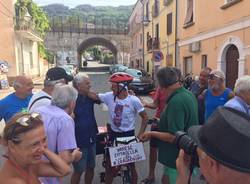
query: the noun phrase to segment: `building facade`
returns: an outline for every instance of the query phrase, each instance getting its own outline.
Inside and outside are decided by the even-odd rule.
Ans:
[[[222,70],[226,75],[226,86],[233,88],[236,79],[241,76],[250,74],[250,12],[248,7],[250,7],[250,1],[246,0],[212,0],[208,1],[188,0],[181,0],[178,4],[178,10],[179,14],[178,25],[179,30],[178,34],[179,40],[179,63],[184,74],[191,73],[198,75],[202,68],[207,66],[213,69]]]
[[[144,68],[150,73],[154,76],[160,67],[169,66],[175,66],[176,50],[176,1],[172,0],[143,0],[144,10],[144,19],[143,17],[144,28],[143,33],[144,31]]]
[[[39,58],[38,49],[38,42],[43,41],[39,35],[39,34],[35,32],[35,26],[31,16],[29,14],[28,9],[26,14],[22,17],[17,14],[18,11],[15,9],[15,5],[16,1],[2,0],[0,4],[0,13],[2,18],[0,20],[0,40],[1,44],[0,49],[0,60],[5,60],[8,64],[8,71],[7,75],[10,82],[18,75],[23,75],[23,74],[31,76],[36,76],[40,75],[44,73],[43,68],[43,60]]]
[[[143,66],[143,26],[143,5],[141,1],[139,0],[138,0],[134,7],[129,19],[129,34],[131,42],[130,43],[130,67],[135,68],[142,68]]]
[[[5,61],[7,64],[8,62],[8,74],[11,75],[15,75],[16,73],[15,53],[15,49],[14,44],[15,40],[14,23],[13,18],[14,14],[13,9],[13,5],[12,1],[8,0],[1,0],[0,5],[0,44],[1,42],[0,49],[0,60]]]

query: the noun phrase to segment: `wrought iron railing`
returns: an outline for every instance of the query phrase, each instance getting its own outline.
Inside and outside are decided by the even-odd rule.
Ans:
[[[41,38],[41,36],[39,32],[35,30],[35,23],[31,20],[28,21],[22,18],[20,18],[16,17],[15,20],[15,30],[20,31],[27,31],[32,33]]]
[[[103,34],[128,34],[128,25],[124,21],[118,20],[114,21],[95,17],[96,18],[82,18],[78,17],[77,19],[73,19],[69,17],[52,17],[50,20],[50,31],[52,32],[73,33],[82,33]]]

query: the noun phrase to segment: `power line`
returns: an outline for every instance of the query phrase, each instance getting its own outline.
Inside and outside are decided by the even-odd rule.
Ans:
[[[12,11],[9,10],[9,8],[7,8],[5,4],[3,4],[0,0],[0,4],[2,4],[5,9],[10,13],[12,14]]]

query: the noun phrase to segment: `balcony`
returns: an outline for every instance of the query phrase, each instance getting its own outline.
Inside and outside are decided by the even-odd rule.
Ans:
[[[150,35],[147,40],[147,50],[148,52],[154,50],[159,50],[160,48],[160,42],[159,38],[155,37],[156,38],[152,38]]]
[[[159,14],[159,4],[157,1],[152,7],[152,17],[154,17],[154,18],[158,16]]]
[[[151,51],[153,48],[153,38],[150,36],[148,36],[147,41],[147,51]]]
[[[22,37],[23,37],[30,40],[38,42],[42,42],[43,41],[40,35],[35,30],[35,25],[30,19],[28,22],[28,20],[16,18],[15,25],[15,32]]]
[[[155,37],[153,41],[153,49],[156,50],[160,49],[160,43],[159,38]]]
[[[163,4],[165,5],[163,6],[167,6],[171,4],[173,0],[164,0]]]

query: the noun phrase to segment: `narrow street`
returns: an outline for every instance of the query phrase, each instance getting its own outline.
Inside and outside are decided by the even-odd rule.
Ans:
[[[109,87],[108,80],[109,74],[103,73],[88,73],[89,76],[91,80],[92,86],[92,90],[98,92],[105,92],[110,90]],[[99,126],[102,126],[106,124],[109,120],[108,113],[104,107],[103,109],[103,105],[96,105],[95,108],[95,113],[97,122]],[[104,171],[104,169],[101,164],[102,162],[103,157],[104,156],[101,155],[97,156],[96,163],[95,174],[93,183],[96,184],[100,183],[100,179],[99,174]],[[137,163],[137,169],[139,178],[138,182],[139,181],[147,176],[148,170],[148,160]],[[157,164],[156,175],[156,182],[154,183],[161,183],[160,180],[162,172],[161,173],[162,168],[160,164]],[[149,144],[145,142],[144,147],[147,157],[148,159],[148,154]],[[120,184],[121,182],[121,178],[117,177],[114,181],[113,183],[116,184]],[[152,110],[147,110],[149,117],[152,117],[154,113]],[[64,179],[64,184],[68,184],[70,180],[70,176]],[[138,130],[140,126],[140,118],[138,118],[137,123],[136,130]],[[150,98],[145,96],[144,98],[147,100],[150,100]],[[83,182],[83,177],[82,180]]]
[[[109,74],[108,74],[104,72],[88,72],[89,78],[90,76],[91,82],[92,90],[98,92],[104,92],[109,91],[109,85],[107,81],[108,81]],[[108,112],[107,112],[105,108],[103,108],[103,105],[96,105],[95,108],[95,113],[98,126],[102,126],[109,122]],[[104,169],[101,164],[103,159],[102,155],[98,155],[96,160],[96,164],[95,175],[93,183],[95,184],[100,183],[100,179],[99,174],[104,171]],[[148,168],[148,160],[145,161],[137,163],[137,169],[139,177],[139,181],[147,176]],[[160,183],[160,178],[162,173],[161,170],[161,165],[157,163],[156,176],[156,182],[154,183]],[[148,154],[149,144],[145,142],[144,146],[147,157],[148,159]],[[67,177],[63,179],[63,184],[69,184],[70,182],[70,176]],[[35,85],[35,87],[33,91],[37,92],[38,91],[42,88],[42,85]],[[114,181],[114,184],[118,184],[121,183],[121,178],[117,177]],[[152,110],[147,110],[149,117],[152,117],[154,113]],[[140,126],[140,118],[138,118],[137,123],[138,121],[136,128],[138,130]],[[1,155],[4,153],[4,149],[1,145],[0,148],[0,153]],[[11,90],[6,90],[4,94],[0,94],[2,95],[6,95],[9,93],[13,91]],[[0,157],[0,167],[3,163],[4,157]],[[146,100],[150,100],[150,98],[146,96],[142,97]],[[82,180],[84,179],[82,176]]]
[[[108,78],[110,75],[106,72],[86,72],[90,78],[91,80],[91,89],[96,92],[100,93],[110,91],[109,87]],[[147,176],[148,172],[149,145],[148,141],[147,143],[144,143],[144,150],[146,154],[146,158],[147,160],[140,162],[139,161],[136,165],[138,174],[138,183]],[[103,126],[110,121],[109,120],[107,109],[101,105],[96,105],[95,108],[95,114],[98,126]],[[103,155],[98,155],[96,158],[96,163],[95,174],[93,182],[93,184],[97,184],[100,183],[100,172],[104,172],[104,168],[102,166]],[[156,175],[155,184],[160,184],[161,182],[162,170],[162,165],[159,163],[157,163],[155,173]],[[42,89],[43,85],[42,84],[43,79],[40,79],[40,81],[36,81],[35,89],[32,91],[37,92]],[[1,93],[1,98],[2,98],[12,92],[14,91],[11,87],[9,90],[1,91],[4,93]],[[63,184],[69,184],[71,175],[68,176],[64,178],[63,179]],[[153,117],[155,111],[147,109],[146,110],[148,114],[149,118]],[[114,184],[120,184],[122,180],[119,176],[114,179]],[[152,100],[149,96],[145,95],[139,97],[143,98],[146,101],[150,102]],[[140,126],[140,119],[138,116],[136,127],[136,131],[138,131]],[[0,155],[3,155],[5,153],[4,148],[1,144],[0,146]],[[0,167],[1,167],[4,161],[4,157],[0,157]],[[204,182],[198,181],[194,181],[193,184],[201,184]],[[84,182],[84,178],[82,176],[82,182]],[[149,125],[147,129],[151,128],[149,127]]]

